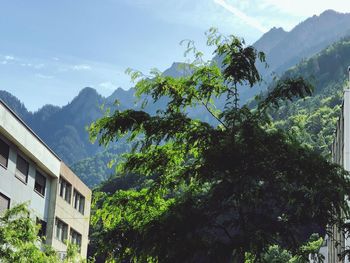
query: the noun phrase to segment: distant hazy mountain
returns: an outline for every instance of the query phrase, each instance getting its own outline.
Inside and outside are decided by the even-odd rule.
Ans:
[[[36,112],[29,112],[23,104],[15,97],[5,91],[0,91],[0,98],[4,101],[42,138],[63,160],[69,164],[96,154],[99,147],[90,143],[88,139],[88,134],[85,127],[102,115],[100,108],[105,99],[92,88],[85,88],[66,106],[60,107],[49,105],[44,106]]]
[[[280,28],[273,27],[270,31],[269,31],[262,36],[259,40],[254,43],[255,48],[258,50],[262,51],[267,54],[268,53],[288,35],[288,32],[284,31],[284,29],[280,27]]]
[[[299,24],[290,31],[285,34],[276,44],[275,39],[276,39],[273,28],[270,32],[271,36],[270,38],[274,46],[274,47],[266,52],[267,57],[267,61],[271,69],[281,72],[297,63],[303,58],[307,58],[323,49],[327,46],[345,36],[350,35],[350,14],[339,13],[332,10],[327,10],[318,16],[314,16],[305,20],[305,21]],[[280,36],[284,33],[281,32],[276,35]],[[255,44],[259,44],[258,40]]]
[[[268,65],[268,68],[260,64],[258,66],[260,72],[266,82],[251,89],[244,87],[241,88],[241,101],[246,101],[266,88],[272,77],[270,73],[275,73],[280,74],[301,61],[314,55],[331,44],[350,34],[350,14],[339,13],[332,10],[327,10],[318,16],[314,16],[309,18],[295,26],[291,31],[287,32],[280,28],[273,28],[265,34],[257,41],[253,45],[256,49],[265,53]]]
[[[134,95],[134,89],[126,90],[118,88],[108,98],[103,97],[91,88],[85,88],[66,106],[61,107],[46,105],[34,113],[28,111],[24,105],[15,97],[5,91],[0,91],[0,96],[13,110],[19,114],[38,135],[69,165],[73,165],[78,173],[82,175],[85,181],[93,185],[110,175],[100,175],[101,171],[111,173],[110,169],[96,169],[92,172],[91,167],[106,161],[105,155],[110,154],[96,144],[92,145],[88,139],[87,126],[102,115],[101,105],[112,106],[115,110],[114,102],[118,99],[120,109],[140,109],[141,102],[136,102]],[[283,72],[303,59],[311,56],[343,37],[350,34],[350,14],[343,14],[329,10],[318,16],[314,16],[299,24],[288,33],[281,28],[273,28],[259,39],[254,45],[257,49],[265,52],[270,67],[266,69],[258,64],[268,84],[271,71]],[[241,87],[241,100],[245,101],[267,87],[266,83],[258,87],[251,89]],[[176,77],[181,76],[184,72],[184,68],[181,63],[174,63],[169,69],[165,70],[163,74]],[[148,113],[155,113],[156,110],[165,106],[168,100],[164,99],[155,104],[150,102],[145,109]],[[191,116],[199,117],[210,122],[210,118],[202,108],[198,108],[190,112]],[[112,148],[112,153],[119,152],[122,148]],[[97,180],[89,178],[89,176],[98,176]]]
[[[23,119],[26,120],[28,120],[30,114],[25,106],[19,99],[8,92],[3,90],[0,90],[0,98],[15,112]]]

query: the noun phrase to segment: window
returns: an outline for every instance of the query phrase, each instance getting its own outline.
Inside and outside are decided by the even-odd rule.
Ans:
[[[58,218],[56,218],[56,238],[61,241],[63,242],[67,240],[68,236],[68,225],[62,221]]]
[[[78,210],[80,213],[84,214],[85,199],[83,195],[81,195],[78,191],[74,189],[73,197],[74,203],[74,208]]]
[[[80,252],[81,246],[82,235],[73,229],[71,227],[70,232],[70,239],[71,243],[75,244],[75,246],[76,244]]]
[[[36,224],[40,226],[40,228],[38,234],[41,237],[45,237],[46,235],[46,227],[47,223],[44,221],[38,218],[36,220]]]
[[[72,185],[66,181],[66,180],[61,177],[60,176],[59,186],[60,184],[59,195],[69,203],[71,203],[71,197],[72,189]]]
[[[9,198],[6,196],[0,193],[0,214],[4,213],[4,210],[5,212],[8,208],[9,210],[10,204],[10,198]]]
[[[16,177],[25,183],[27,183],[28,174],[29,168],[29,163],[23,158],[19,155],[17,155],[16,170]]]
[[[36,192],[37,192],[43,196],[45,195],[46,181],[46,179],[40,172],[36,171],[35,182],[34,188]]]
[[[9,151],[9,147],[5,142],[0,139],[0,163],[2,166],[7,168],[8,163]]]

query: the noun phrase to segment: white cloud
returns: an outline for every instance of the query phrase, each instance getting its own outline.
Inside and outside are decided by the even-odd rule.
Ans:
[[[34,75],[37,77],[43,79],[52,79],[55,77],[51,75],[46,75],[38,73]]]
[[[240,10],[233,5],[228,3],[224,0],[214,0],[214,2],[218,4],[233,14],[237,17],[242,20],[248,25],[264,33],[268,31],[268,29],[263,26],[259,21],[254,18],[249,16],[245,13]]]
[[[40,63],[42,64],[37,64],[33,65],[33,68],[37,69],[41,69],[45,67],[45,64]]]
[[[72,69],[76,71],[84,71],[93,69],[91,67],[91,66],[84,64],[78,64],[80,65],[76,65],[72,66]]]
[[[5,55],[1,57],[3,57],[3,60],[0,61],[0,64],[5,65],[9,64],[13,64],[15,62],[13,62],[15,59],[16,58],[10,55]]]
[[[7,55],[3,58],[7,61],[15,60],[15,58],[13,56]]]
[[[23,67],[33,67],[33,64],[29,63],[21,63],[20,65]]]
[[[118,87],[118,86],[109,81],[105,82],[103,82],[97,85],[100,87],[109,91],[113,91],[117,89]]]

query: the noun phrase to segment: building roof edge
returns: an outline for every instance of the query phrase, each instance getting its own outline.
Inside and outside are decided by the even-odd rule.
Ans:
[[[18,120],[29,132],[37,138],[39,142],[47,148],[58,160],[62,162],[62,159],[46,144],[31,128],[19,117],[17,113],[16,113],[1,99],[0,98],[0,103]]]

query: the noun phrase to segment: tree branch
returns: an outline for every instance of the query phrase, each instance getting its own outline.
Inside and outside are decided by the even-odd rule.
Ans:
[[[194,95],[195,98],[200,102],[201,102],[201,103],[212,116],[213,117],[221,124],[223,125],[225,129],[229,129],[228,128],[225,124],[225,123],[221,121],[221,119],[216,116],[215,115],[210,109],[208,106],[208,103],[204,103],[203,100],[199,99],[198,96]]]

